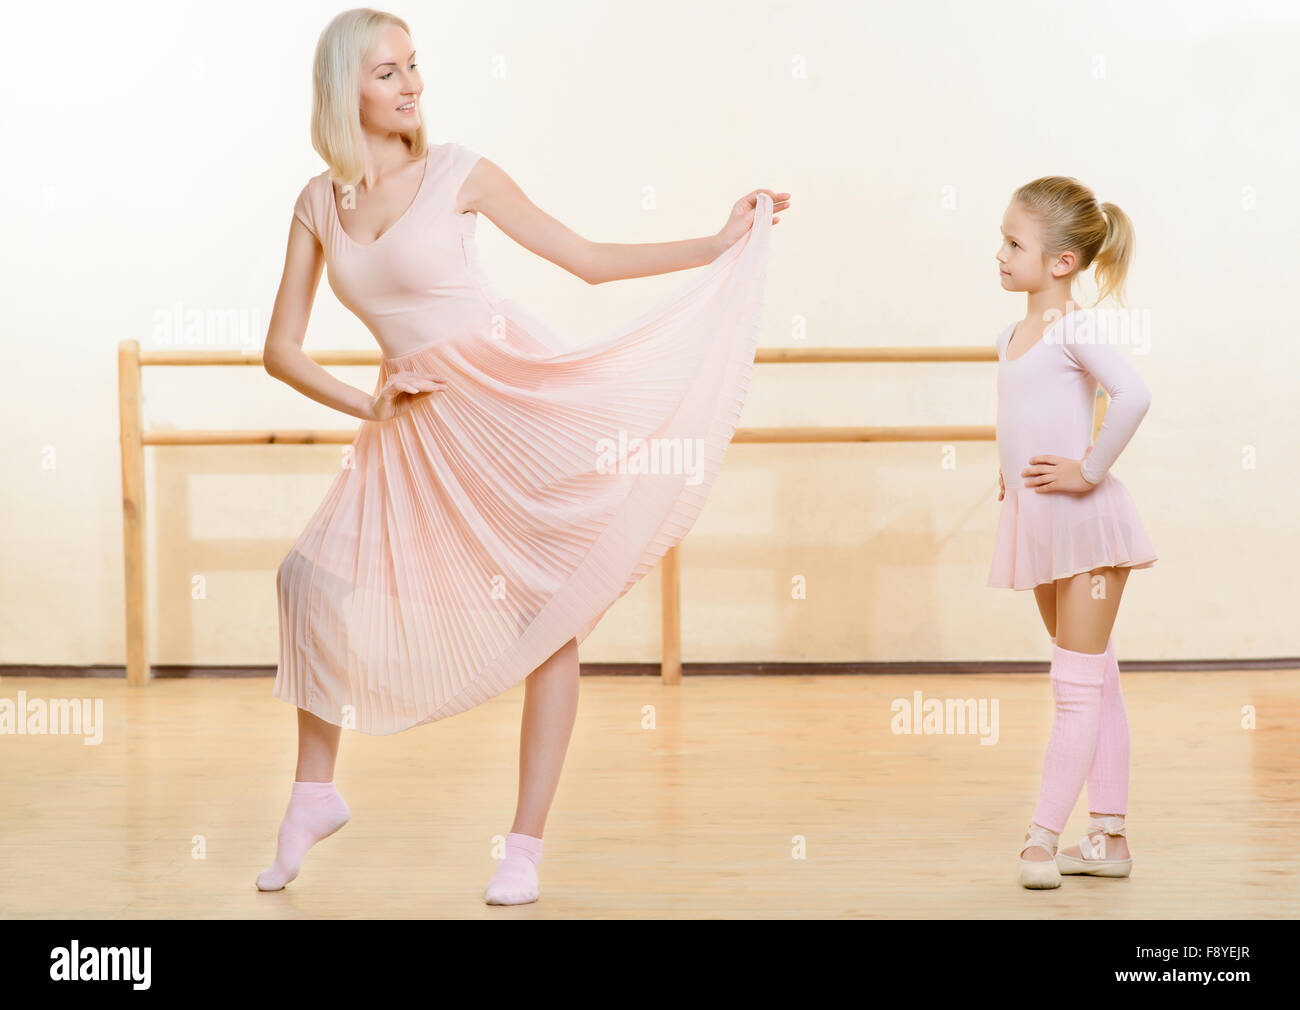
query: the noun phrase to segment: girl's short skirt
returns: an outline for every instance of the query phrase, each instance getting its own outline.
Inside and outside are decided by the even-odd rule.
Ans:
[[[1131,496],[1122,481],[1108,473],[1096,487],[1085,493],[1050,492],[1045,494],[1030,487],[1007,487],[999,518],[994,555],[987,583],[989,587],[1026,590],[1045,583],[1103,567],[1149,568],[1158,560]]]

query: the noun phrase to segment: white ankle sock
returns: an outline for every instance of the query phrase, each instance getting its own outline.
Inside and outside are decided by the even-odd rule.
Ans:
[[[539,894],[538,868],[542,852],[542,838],[511,832],[506,837],[506,851],[485,892],[486,903],[503,905],[528,903],[538,900]]]
[[[257,884],[259,890],[268,891],[281,889],[296,877],[306,851],[317,842],[341,828],[350,819],[350,810],[331,782],[308,782],[294,781],[290,802],[279,829],[276,858],[272,865],[258,875]]]

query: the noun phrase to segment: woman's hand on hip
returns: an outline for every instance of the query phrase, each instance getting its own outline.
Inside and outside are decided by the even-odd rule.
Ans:
[[[401,373],[390,377],[382,390],[372,398],[370,420],[379,421],[388,420],[402,415],[417,403],[421,402],[433,393],[445,390],[446,381],[427,374]]]

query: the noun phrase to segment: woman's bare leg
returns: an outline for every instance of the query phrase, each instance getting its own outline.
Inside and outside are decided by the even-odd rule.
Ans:
[[[517,807],[511,831],[541,839],[547,816],[557,788],[576,717],[579,680],[579,663],[576,639],[572,639],[527,677],[521,727]]]
[[[333,780],[342,727],[324,721],[305,709],[298,708],[298,755],[295,777],[296,781],[328,782]]]
[[[579,670],[576,639],[571,639],[526,678],[520,742],[519,779],[516,813],[510,834],[506,838],[504,855],[486,889],[485,900],[491,905],[513,905],[537,901],[540,893],[537,871],[541,856],[544,825],[555,794],[576,716]]]
[[[350,810],[333,784],[334,770],[342,728],[320,719],[301,707],[298,711],[298,760],[288,808],[281,823],[277,837],[277,852],[274,862],[257,877],[257,888],[264,891],[280,890],[297,877],[304,855],[315,843],[339,830],[350,818]]]

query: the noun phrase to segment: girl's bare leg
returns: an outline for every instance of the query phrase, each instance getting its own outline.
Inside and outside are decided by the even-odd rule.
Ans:
[[[1104,652],[1115,621],[1122,594],[1129,572],[1128,568],[1110,566],[1056,581],[1057,644],[1062,648],[1078,652],[1097,654]]]
[[[1058,639],[1062,647],[1084,652],[1104,652],[1112,630],[1122,594],[1130,569],[1125,567],[1104,569],[1075,577],[1069,586],[1061,586],[1066,580],[1058,581],[1058,602],[1063,592],[1069,595],[1074,633],[1070,639],[1087,646],[1065,644]],[[1126,837],[1107,838],[1107,859],[1125,859],[1130,857]],[[1077,844],[1061,851],[1078,859],[1080,852]],[[1097,574],[1104,574],[1106,579],[1104,586],[1091,582]],[[1111,812],[1089,811],[1091,817],[1110,816]],[[1104,599],[1093,598],[1104,594]]]
[[[1057,646],[1063,649],[1096,655],[1105,652],[1129,572],[1128,568],[1108,567],[1057,580],[1049,586],[1035,587],[1035,597],[1050,634],[1055,624]],[[1053,856],[1041,847],[1035,846],[1024,851],[1023,858],[1027,860],[1047,860]],[[1116,844],[1112,850],[1117,858],[1127,858],[1127,849]]]
[[[1056,638],[1056,582],[1049,582],[1034,587],[1035,600],[1050,638]]]

